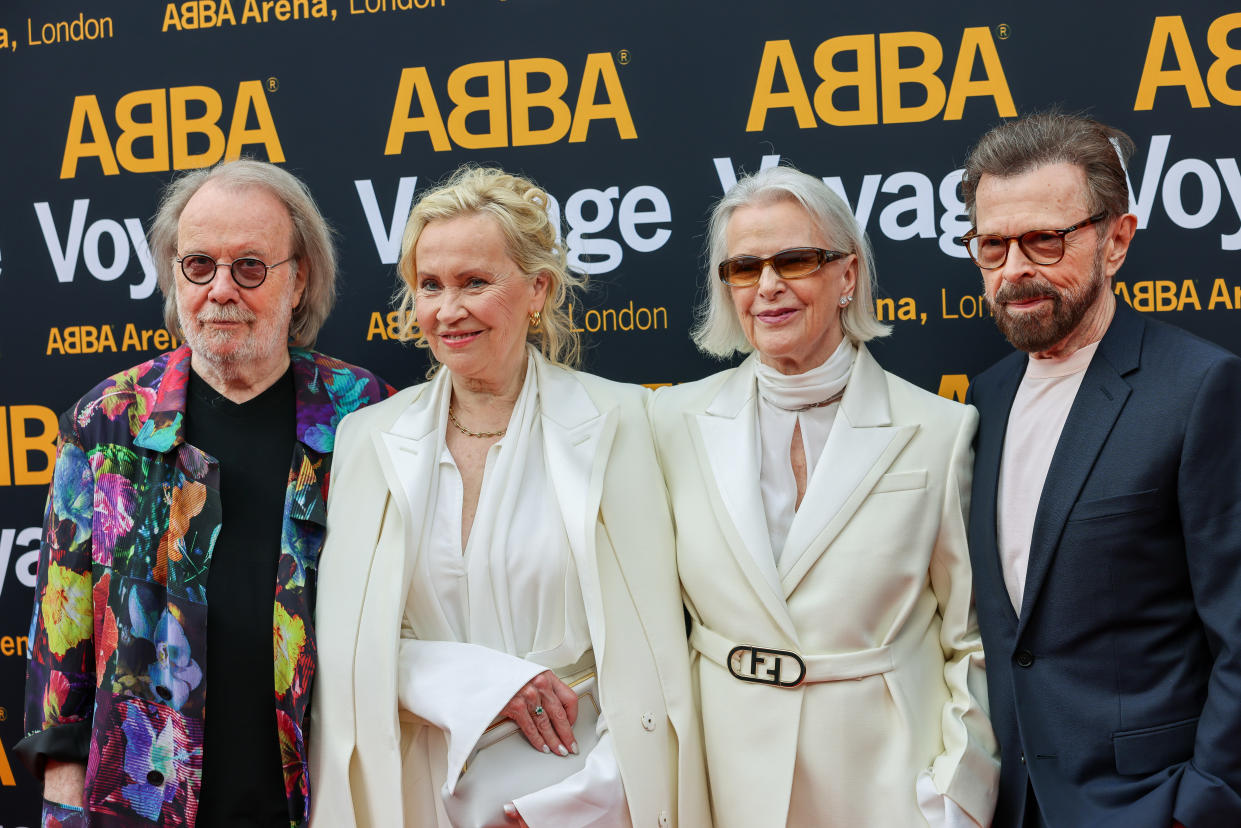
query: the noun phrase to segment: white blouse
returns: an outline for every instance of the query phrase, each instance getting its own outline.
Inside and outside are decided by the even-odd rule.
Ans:
[[[412,580],[405,607],[406,636],[415,635],[420,641],[456,642],[453,667],[436,686],[423,681],[415,698],[401,697],[402,705],[450,734],[473,731],[455,724],[477,718],[478,710],[462,711],[462,698],[472,698],[471,706],[490,705],[489,717],[494,717],[513,695],[515,680],[500,684],[485,702],[477,700],[478,687],[464,687],[508,661],[502,654],[552,670],[574,666],[589,654],[591,643],[582,591],[545,460],[534,365],[530,365],[505,436],[487,451],[477,512],[464,550],[461,544],[463,481],[449,449],[443,444],[431,490],[433,507],[415,548]],[[626,826],[630,824],[624,791],[604,717],[599,715],[600,738],[583,769],[557,784],[518,799],[514,804],[531,828],[565,825]],[[441,376],[440,433],[446,429],[450,382]],[[460,752],[462,747],[449,744],[449,752]]]

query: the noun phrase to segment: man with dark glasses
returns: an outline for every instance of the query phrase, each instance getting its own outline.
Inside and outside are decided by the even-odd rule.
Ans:
[[[1241,825],[1241,435],[1241,358],[1118,303],[1111,287],[1136,231],[1123,164],[1134,146],[1124,133],[1084,117],[1049,112],[1007,122],[983,136],[967,160],[962,191],[974,228],[959,240],[979,268],[998,328],[1018,351],[975,378],[968,398],[980,411],[969,534],[979,620],[985,648],[992,721],[1002,749],[1001,784],[994,824],[997,828]]]
[[[346,413],[385,397],[390,389],[371,373],[309,350],[334,303],[336,263],[330,232],[303,182],[273,164],[243,160],[189,173],[169,185],[149,235],[168,326],[185,345],[101,382],[62,417],[53,481],[45,518],[29,652],[25,737],[16,752],[44,782],[44,826],[299,826],[308,817],[307,707],[315,669],[313,610],[316,566],[324,538],[326,485],[336,425]]]

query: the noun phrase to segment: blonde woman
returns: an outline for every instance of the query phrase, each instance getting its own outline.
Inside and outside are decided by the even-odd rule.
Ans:
[[[429,349],[439,367],[429,382],[400,391],[388,405],[341,423],[318,598],[321,679],[315,690],[312,775],[321,780],[311,815],[316,826],[447,826],[457,824],[553,826],[704,825],[709,821],[676,574],[671,521],[644,411],[645,390],[573,371],[579,347],[567,315],[567,297],[576,284],[547,212],[548,196],[527,179],[492,169],[466,168],[423,197],[409,216],[400,263],[408,336]],[[498,725],[521,730],[506,745],[526,743],[476,788],[520,787],[535,767],[551,763],[552,782],[497,804],[479,820],[477,804],[461,801],[487,751],[475,752],[485,731]],[[587,751],[572,724],[597,702],[597,723]],[[582,698],[570,679],[594,674],[597,690]]]

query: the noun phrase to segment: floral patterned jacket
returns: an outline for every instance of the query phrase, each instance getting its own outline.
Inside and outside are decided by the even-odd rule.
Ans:
[[[84,803],[86,813],[45,805],[45,825],[138,826],[193,826],[198,808],[205,700],[206,586],[213,545],[221,526],[218,463],[182,437],[191,350],[185,346],[105,380],[62,416],[55,470],[45,517],[30,643],[25,719],[27,734],[17,753],[32,767],[67,744],[89,742]],[[274,698],[291,826],[303,825],[310,810],[304,730],[316,659],[313,613],[316,565],[324,539],[328,471],[337,423],[348,413],[386,397],[392,390],[373,374],[315,352],[291,348],[296,394],[296,444],[288,481],[273,614]]]

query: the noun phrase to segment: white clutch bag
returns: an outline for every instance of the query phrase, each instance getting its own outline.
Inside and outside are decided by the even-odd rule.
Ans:
[[[600,710],[597,697],[595,672],[591,672],[566,683],[578,694],[578,709],[573,731],[579,752],[565,757],[536,750],[512,720],[506,718],[493,724],[483,733],[462,772],[452,796],[444,797],[445,810],[455,828],[510,828],[513,824],[504,814],[504,806],[522,796],[555,784],[582,769],[590,752],[598,742],[597,725]]]

